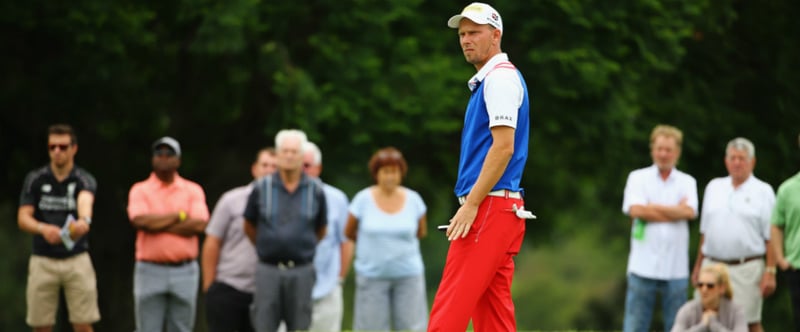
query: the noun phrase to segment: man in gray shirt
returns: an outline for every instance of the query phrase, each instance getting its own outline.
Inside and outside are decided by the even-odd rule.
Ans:
[[[255,288],[254,282],[255,266],[258,260],[253,244],[246,238],[242,214],[249,196],[252,191],[252,185],[245,185],[231,190],[223,194],[214,209],[208,225],[202,251],[202,282],[206,305],[206,315],[209,332],[253,331],[250,315],[250,308]],[[266,148],[259,151],[251,168],[251,173],[255,180],[273,173],[276,169],[275,151],[271,148]]]
[[[307,140],[305,134],[298,130],[282,130],[275,136],[279,172],[255,182],[244,211],[244,230],[250,240],[255,244],[259,260],[256,269],[256,284],[253,302],[253,324],[256,332],[276,331],[281,320],[285,321],[288,331],[307,330],[311,324],[312,290],[315,280],[313,261],[317,243],[325,236],[327,223],[326,200],[321,182],[304,174],[303,169],[303,146]]]

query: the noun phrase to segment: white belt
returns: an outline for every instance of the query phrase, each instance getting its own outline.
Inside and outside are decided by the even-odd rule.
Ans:
[[[487,194],[487,196],[502,197],[518,199],[522,199],[522,195],[521,192],[512,192],[508,190],[504,189],[502,189],[498,190],[492,191]],[[462,196],[458,197],[458,201],[460,205],[462,205],[466,202],[467,196],[465,195],[466,196]]]

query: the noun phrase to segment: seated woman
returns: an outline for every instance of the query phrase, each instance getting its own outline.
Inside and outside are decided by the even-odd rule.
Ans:
[[[733,295],[731,290],[727,268],[722,263],[703,267],[700,272],[696,286],[700,294],[700,299],[696,298],[688,302],[681,307],[676,317],[672,331],[730,331],[745,332],[749,330],[742,307],[732,302]]]

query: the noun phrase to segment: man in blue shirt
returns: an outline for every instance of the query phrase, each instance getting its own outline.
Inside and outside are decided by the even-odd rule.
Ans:
[[[513,304],[510,291],[514,268],[513,258],[519,251],[525,233],[524,205],[520,183],[528,152],[529,126],[529,106],[527,89],[521,74],[501,51],[500,44],[504,31],[501,17],[495,9],[484,3],[472,3],[447,21],[449,27],[458,29],[459,39],[465,59],[476,68],[477,72],[468,82],[471,93],[465,116],[458,176],[455,192],[461,206],[451,220],[446,235],[451,242],[441,282],[434,301],[428,331],[465,330],[471,318],[476,331],[515,331],[516,327]]]
[[[318,243],[314,261],[314,266],[316,270],[316,280],[312,292],[313,305],[311,331],[341,331],[343,312],[342,284],[349,270],[353,252],[353,243],[343,234],[348,214],[348,198],[342,191],[326,183],[322,183],[327,204],[328,230],[326,236]],[[304,170],[307,175],[313,178],[319,178],[322,171],[322,155],[317,145],[308,141],[304,148]]]

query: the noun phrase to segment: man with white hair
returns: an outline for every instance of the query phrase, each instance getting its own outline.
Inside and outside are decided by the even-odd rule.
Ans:
[[[314,261],[314,266],[316,270],[316,280],[312,293],[313,305],[311,331],[341,331],[343,308],[342,284],[346,277],[352,260],[354,245],[345,235],[344,231],[348,215],[348,199],[344,192],[328,184],[322,182],[327,204],[328,228],[326,236],[318,243]],[[322,171],[322,154],[317,145],[311,142],[307,142],[304,147],[304,170],[308,176],[318,179]]]
[[[307,140],[305,133],[299,130],[289,129],[278,132],[275,139],[278,171],[255,182],[244,211],[244,232],[255,246],[259,260],[255,274],[255,289],[252,314],[254,329],[259,332],[276,331],[282,319],[289,331],[306,330],[310,328],[312,308],[312,290],[315,280],[313,261],[317,243],[325,236],[327,221],[325,196],[320,181],[307,176],[303,171],[303,146]]]
[[[700,236],[697,256],[692,275],[692,280],[696,285],[699,271],[703,266],[721,263],[727,266],[734,295],[733,301],[744,308],[750,332],[762,331],[761,316],[763,297],[771,295],[775,289],[775,260],[770,240],[770,220],[776,197],[771,186],[752,175],[756,161],[754,144],[745,138],[738,137],[732,140],[727,144],[724,162],[729,175],[711,180],[705,190],[701,212]]]

